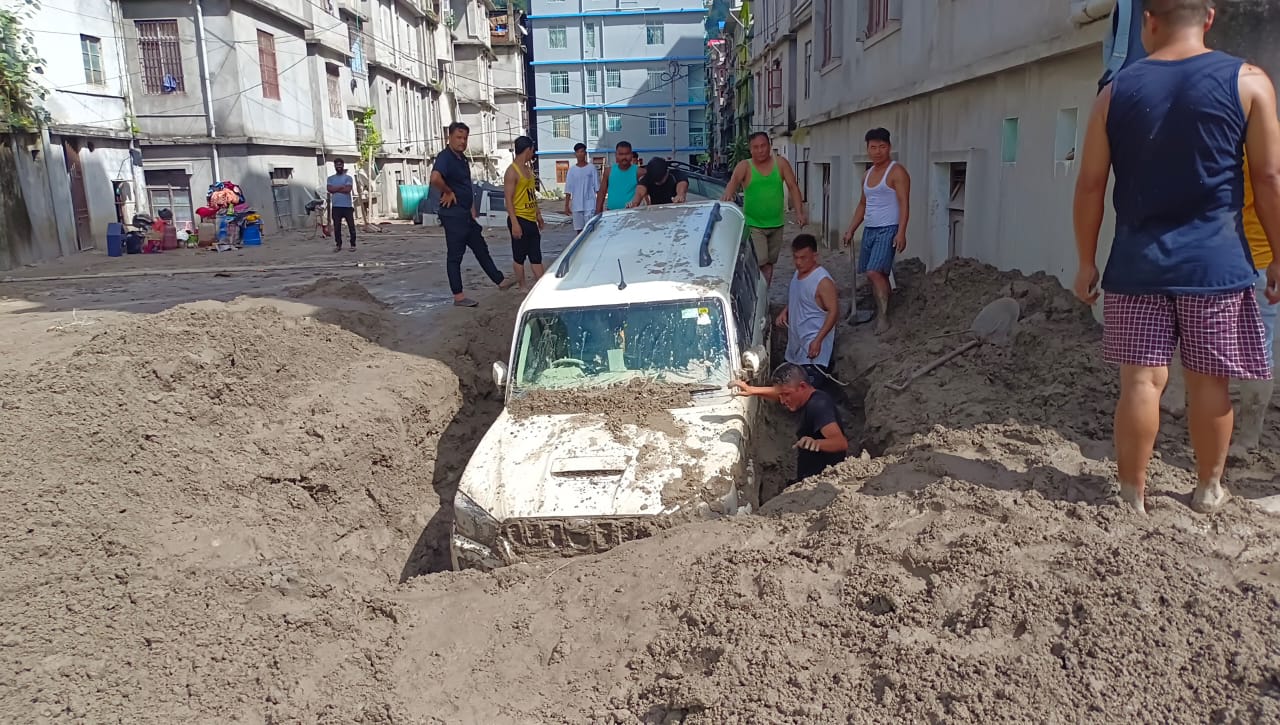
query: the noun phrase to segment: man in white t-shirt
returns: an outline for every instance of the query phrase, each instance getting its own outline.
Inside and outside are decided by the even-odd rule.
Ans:
[[[594,166],[588,161],[586,144],[578,143],[574,148],[577,163],[569,169],[566,182],[565,214],[572,217],[574,229],[579,232],[584,228],[588,219],[594,214],[596,199],[600,186],[599,174]]]

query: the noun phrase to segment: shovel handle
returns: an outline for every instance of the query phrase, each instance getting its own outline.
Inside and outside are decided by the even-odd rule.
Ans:
[[[917,379],[940,367],[953,359],[982,344],[982,340],[973,340],[942,356],[911,374],[903,384],[899,385],[890,384],[886,386],[899,392],[904,390]]]

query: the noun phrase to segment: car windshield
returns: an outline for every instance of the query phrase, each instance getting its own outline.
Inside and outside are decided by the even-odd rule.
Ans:
[[[525,314],[519,333],[514,386],[518,391],[559,390],[619,384],[638,379],[699,387],[722,387],[729,382],[731,372],[722,305],[716,298],[671,302],[649,303],[561,310],[537,310]]]

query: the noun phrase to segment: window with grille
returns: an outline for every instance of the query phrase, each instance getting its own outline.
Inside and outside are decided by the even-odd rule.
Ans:
[[[587,49],[594,50],[597,48],[597,26],[593,23],[589,23],[584,26],[584,44]]]
[[[565,94],[569,93],[569,76],[568,71],[554,71],[550,73],[550,92],[554,94]]]
[[[646,45],[663,45],[665,42],[665,30],[663,21],[659,20],[646,20]]]
[[[86,83],[99,86],[104,85],[105,81],[102,64],[101,40],[95,36],[81,35],[82,60],[85,73]]]
[[[570,121],[569,117],[557,117],[553,119],[553,136],[557,138],[569,138],[571,134]]]
[[[769,69],[768,78],[768,103],[770,108],[780,108],[783,104],[782,68],[779,61],[775,61],[773,67]]]
[[[594,69],[587,69],[586,73],[587,89],[588,93],[597,93],[600,91],[599,82],[598,71]]]
[[[280,91],[277,62],[273,35],[259,30],[257,36],[262,94],[265,99],[279,100],[281,98]]]
[[[891,0],[867,0],[867,13],[865,33],[865,37],[871,38],[889,28],[891,22],[897,18],[892,17],[894,8],[891,7]]]
[[[566,160],[558,160],[556,163],[556,183],[561,184],[566,184],[570,163]]]
[[[327,84],[330,116],[334,118],[344,118],[344,106],[342,98],[342,93],[340,72],[338,66],[334,65],[326,65],[327,75]]]
[[[668,121],[666,112],[656,113],[649,113],[649,136],[665,136],[667,133],[667,125]]]
[[[185,93],[182,59],[179,42],[178,25],[176,20],[147,20],[134,23],[138,33],[139,55],[143,85],[145,93],[155,95],[171,93]]]
[[[588,115],[589,125],[589,135],[593,138],[598,138],[601,134],[601,115],[597,113],[592,113]]]
[[[804,76],[804,98],[810,98],[811,90],[811,79],[813,71],[812,63],[813,59],[813,42],[808,40],[805,45]]]
[[[821,18],[822,56],[822,67],[826,67],[840,59],[839,50],[836,45],[840,36],[835,30],[837,21],[836,14],[839,7],[838,0],[823,0]]]
[[[621,75],[620,70],[614,69],[605,71],[606,87],[613,88],[621,88]]]
[[[664,83],[662,77],[662,71],[660,70],[649,69],[647,72],[647,89],[652,91],[661,88]]]
[[[606,127],[608,132],[615,133],[622,131],[622,118],[621,114],[615,113],[608,113],[606,117]]]
[[[564,26],[553,26],[549,28],[548,39],[548,47],[552,49],[567,49],[567,28]]]

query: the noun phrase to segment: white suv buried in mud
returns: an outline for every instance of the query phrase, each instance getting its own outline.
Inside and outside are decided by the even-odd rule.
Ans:
[[[451,551],[454,568],[491,568],[544,557],[597,553],[680,522],[748,512],[759,504],[759,483],[751,453],[758,406],[756,398],[732,395],[728,385],[735,376],[753,377],[767,366],[767,292],[740,210],[734,205],[706,202],[606,212],[592,220],[532,290],[519,310],[509,362],[494,364],[495,383],[506,391],[506,406],[470,458],[455,499]]]

